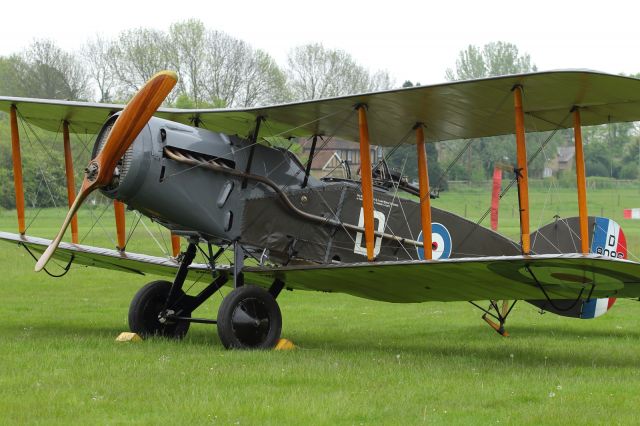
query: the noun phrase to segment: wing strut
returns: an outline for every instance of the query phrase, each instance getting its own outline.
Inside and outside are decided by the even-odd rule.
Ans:
[[[576,171],[580,229],[581,247],[582,254],[590,254],[589,241],[588,216],[587,207],[586,188],[585,165],[582,139],[580,110],[576,106],[573,110],[575,153]]]
[[[72,154],[70,145],[69,122],[65,120],[63,122],[63,133],[64,151],[65,169],[67,188],[68,206],[70,209],[75,200],[75,196],[76,192],[74,174]],[[77,244],[79,243],[78,236],[78,229],[77,214],[75,214],[71,220],[72,243]]]
[[[26,231],[25,222],[25,206],[22,167],[20,147],[19,132],[17,121],[17,110],[14,104],[10,109],[10,120],[12,148],[12,156],[14,175],[15,197],[19,234],[24,235]]]
[[[126,248],[126,241],[125,218],[125,204],[119,201],[114,200],[113,204],[114,208],[118,246],[115,248],[121,252],[124,252]]]
[[[372,169],[370,155],[370,148],[368,126],[366,111],[366,106],[361,104],[357,106],[359,121],[360,143],[360,157],[361,163],[360,167],[361,181],[362,200],[365,234],[365,241],[368,261],[374,261],[374,214]]]
[[[311,171],[312,163],[315,153],[318,136],[314,134],[312,141],[311,149],[309,155],[305,170],[305,174],[303,182],[301,188],[305,188],[307,185],[309,176]]]
[[[528,255],[530,251],[529,211],[528,182],[527,158],[523,108],[522,103],[522,86],[516,85],[513,89],[514,96],[515,122],[515,132],[517,147],[517,167],[516,171],[517,181],[520,216],[521,240],[521,249],[523,254]]]
[[[172,255],[172,257],[177,257],[180,253],[181,245],[180,238],[179,236],[172,233],[171,234]]]
[[[424,250],[424,260],[432,260],[432,237],[431,214],[430,198],[427,157],[424,140],[424,123],[418,123],[415,125],[416,135],[416,141],[418,165],[419,185],[421,216],[421,220]]]

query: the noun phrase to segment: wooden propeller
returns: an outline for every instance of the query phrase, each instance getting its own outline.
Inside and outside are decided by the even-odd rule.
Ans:
[[[36,263],[35,272],[41,271],[52,257],[73,217],[83,202],[94,190],[108,185],[112,178],[116,165],[178,81],[176,73],[171,71],[161,71],[152,77],[136,94],[119,115],[111,129],[103,148],[87,167],[81,188],[74,202],[70,208],[59,232]]]

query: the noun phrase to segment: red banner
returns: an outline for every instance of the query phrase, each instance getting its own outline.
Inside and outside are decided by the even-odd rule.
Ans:
[[[491,229],[497,232],[498,228],[498,216],[501,187],[502,175],[502,170],[495,166],[493,176],[493,184],[491,204]]]

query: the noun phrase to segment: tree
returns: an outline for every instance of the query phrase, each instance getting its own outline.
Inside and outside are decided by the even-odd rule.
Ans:
[[[98,102],[111,102],[113,94],[112,92],[116,84],[114,73],[110,64],[110,55],[114,49],[112,41],[96,36],[93,40],[89,40],[82,48],[82,54],[88,73],[97,86],[99,95]]]
[[[455,70],[450,68],[445,71],[445,78],[450,81],[474,79],[488,77],[522,73],[537,71],[537,67],[531,63],[530,55],[525,53],[521,55],[516,45],[506,42],[500,41],[488,43],[481,48],[470,44],[466,49],[460,52],[456,64]]]
[[[369,83],[367,89],[369,91],[379,91],[391,89],[394,85],[394,81],[390,75],[387,71],[378,71],[371,75],[369,79]]]
[[[206,53],[206,76],[204,88],[210,100],[218,100],[223,101],[225,106],[232,106],[236,104],[236,97],[239,94],[243,79],[243,73],[244,63],[250,55],[250,48],[247,43],[232,37],[222,32],[216,31],[212,31],[207,34]]]
[[[28,96],[26,91],[28,88],[24,87],[19,78],[21,70],[22,71],[28,68],[20,56],[15,54],[7,57],[0,57],[0,95],[11,96]]]
[[[276,103],[288,100],[289,96],[286,86],[286,80],[284,74],[273,59],[264,51],[254,49],[245,42],[218,31],[209,31],[207,35],[207,40],[205,52],[205,64],[206,74],[203,87],[210,102],[217,102],[229,107],[247,107],[267,103]]]
[[[296,47],[289,53],[286,72],[289,80],[289,85],[295,99],[299,100],[324,98],[391,88],[392,82],[387,72],[379,71],[372,75],[364,68],[356,63],[351,55],[341,50],[325,49],[321,44],[317,43]]]
[[[283,72],[272,58],[265,52],[261,50],[256,50],[251,52],[244,64],[243,71],[244,79],[238,100],[238,105],[246,107],[251,106],[269,104],[281,103],[290,99],[290,94],[286,85],[286,78]]]
[[[128,98],[136,92],[155,74],[159,71],[169,68],[170,60],[168,53],[169,49],[169,44],[166,34],[157,30],[141,28],[121,32],[117,40],[113,43],[109,52],[111,71],[119,83],[117,97],[122,98]]]
[[[486,62],[481,49],[473,45],[469,45],[467,49],[460,52],[457,60],[456,61],[456,67],[455,71],[450,68],[447,69],[445,73],[445,78],[450,81],[475,79],[476,78],[487,77],[487,69]]]
[[[470,45],[464,50],[459,53],[455,69],[448,68],[445,73],[446,80],[466,80],[521,73],[534,72],[537,68],[532,62],[529,54],[521,54],[515,44],[499,41],[489,43],[481,47]],[[492,173],[495,163],[505,161],[515,162],[516,154],[515,143],[512,136],[500,136],[489,138],[480,138],[472,141],[467,155],[465,155],[467,163],[467,180],[473,176],[482,179],[486,178]],[[528,151],[531,155],[549,135],[547,134],[531,134],[528,139]],[[530,175],[540,174],[544,168],[544,156],[540,155],[529,167]],[[460,148],[452,156],[456,156],[458,151],[464,148],[464,144],[450,143]],[[547,149],[555,153],[555,140]]]
[[[0,93],[16,96],[53,99],[85,100],[90,97],[90,84],[89,79],[79,59],[73,54],[65,52],[49,40],[37,40],[21,53],[0,59]]]
[[[207,32],[203,23],[198,20],[192,19],[187,21],[171,24],[168,36],[169,40],[169,48],[170,61],[173,67],[181,77],[178,83],[180,92],[188,95],[193,101],[195,107],[199,107],[204,100],[204,92],[203,88],[205,79],[206,67],[206,52]]]

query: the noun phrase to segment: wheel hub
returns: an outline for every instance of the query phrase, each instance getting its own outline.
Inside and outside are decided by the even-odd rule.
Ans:
[[[246,345],[251,346],[260,344],[266,337],[269,332],[270,324],[267,309],[263,302],[255,298],[249,298],[240,302],[233,311],[231,320],[234,333],[240,342]]]

